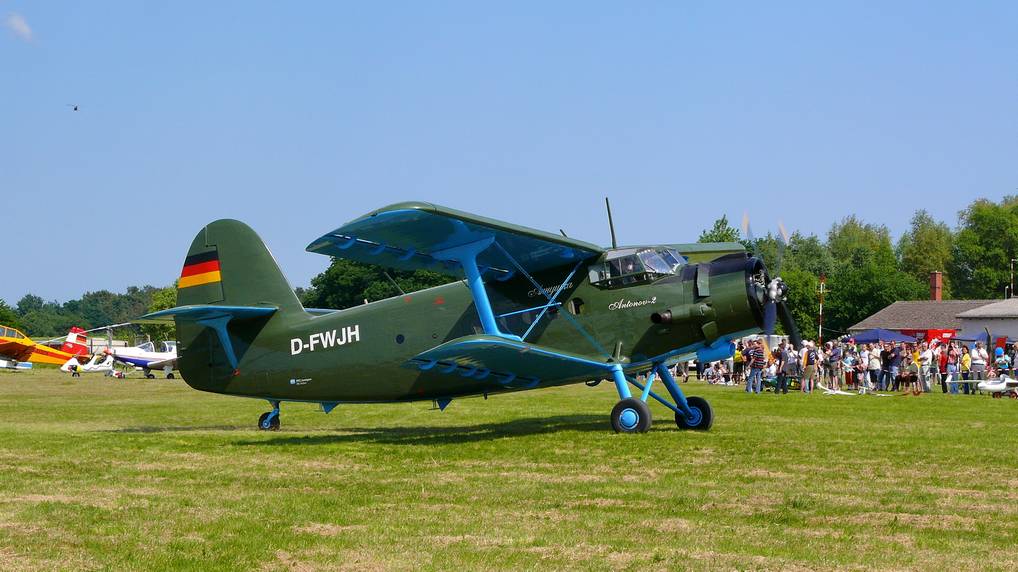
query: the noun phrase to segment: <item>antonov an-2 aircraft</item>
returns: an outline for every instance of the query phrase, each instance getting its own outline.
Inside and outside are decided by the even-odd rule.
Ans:
[[[141,321],[175,321],[178,339],[178,368],[186,383],[199,390],[268,400],[273,409],[259,418],[259,429],[278,430],[280,402],[314,402],[327,413],[340,403],[395,402],[433,399],[443,410],[453,398],[611,379],[620,397],[609,418],[615,432],[645,432],[651,427],[650,397],[674,412],[678,428],[709,429],[714,418],[710,405],[700,397],[686,397],[667,369],[668,364],[693,357],[708,362],[732,356],[734,339],[760,332],[778,316],[796,345],[801,342],[784,301],[787,288],[738,243],[684,244],[603,248],[592,244],[427,203],[397,203],[363,216],[311,242],[307,251],[403,270],[428,269],[459,277],[461,281],[337,311],[304,309],[262,241],[246,224],[233,220],[217,220],[202,229],[191,244],[178,285],[180,306],[146,315]],[[671,400],[652,389],[658,380]]]

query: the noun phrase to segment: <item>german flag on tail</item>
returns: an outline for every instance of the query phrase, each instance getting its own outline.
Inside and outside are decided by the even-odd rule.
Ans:
[[[189,255],[185,260],[178,284],[179,289],[221,282],[221,276],[218,249]]]

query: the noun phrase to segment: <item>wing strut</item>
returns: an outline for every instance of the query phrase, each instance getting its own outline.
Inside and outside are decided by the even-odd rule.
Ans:
[[[541,294],[548,300],[549,304],[544,305],[541,313],[524,335],[524,339],[531,332],[534,326],[549,308],[556,303],[556,299],[585,260],[580,260],[563,282],[559,286],[551,296],[515,259],[510,253],[496,242],[494,244],[517,270],[521,274],[530,281]],[[560,314],[566,317],[574,328],[590,342],[595,349],[605,357],[612,358],[611,354],[602,346],[574,319],[567,312]]]
[[[494,243],[494,235],[490,235],[484,238],[470,243],[458,245],[447,249],[433,252],[432,256],[439,260],[449,260],[459,262],[467,278],[467,284],[471,292],[483,329],[486,334],[521,341],[520,337],[500,331],[497,324],[477,262],[478,255]]]

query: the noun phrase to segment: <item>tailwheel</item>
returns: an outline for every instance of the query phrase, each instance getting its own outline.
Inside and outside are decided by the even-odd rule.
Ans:
[[[622,400],[618,402],[611,412],[611,424],[616,433],[642,433],[647,431],[651,426],[652,421],[650,409],[646,403],[638,399],[630,397]]]
[[[707,430],[711,428],[713,421],[713,414],[712,409],[708,401],[700,397],[692,396],[687,398],[687,403],[692,415],[688,416],[681,412],[676,412],[675,417],[676,424],[680,429]]]
[[[275,411],[271,411],[262,414],[259,419],[258,424],[258,429],[265,431],[278,431],[280,427],[280,419],[279,414]]]

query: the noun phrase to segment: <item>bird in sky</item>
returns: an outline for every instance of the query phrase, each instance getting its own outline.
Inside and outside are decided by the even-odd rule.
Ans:
[[[67,104],[67,106],[72,107],[72,111],[76,112],[79,110],[79,106],[76,104]]]

